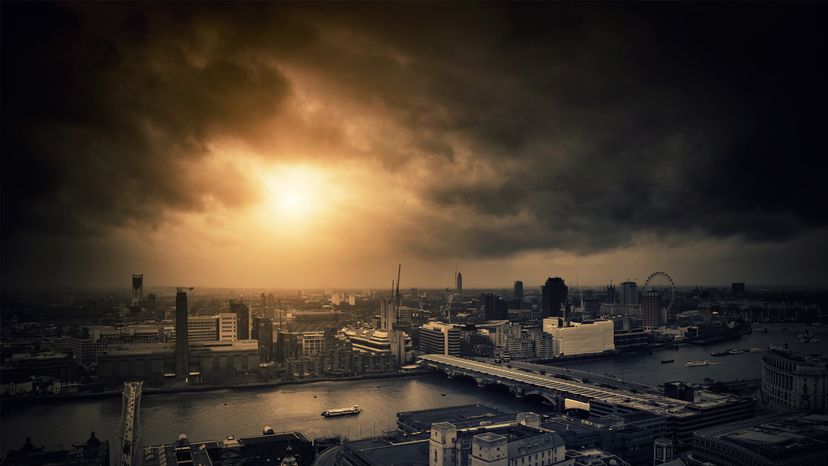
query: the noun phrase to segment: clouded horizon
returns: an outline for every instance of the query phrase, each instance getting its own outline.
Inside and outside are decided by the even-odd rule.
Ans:
[[[824,207],[826,110],[827,106],[825,4],[622,4],[618,3],[492,4],[382,4],[2,3],[2,285],[118,285],[143,272],[148,284],[283,288],[387,286],[403,262],[403,286],[447,287],[457,267],[469,287],[507,286],[516,279],[539,284],[549,274],[587,285],[643,278],[657,270],[667,271],[678,284],[747,283],[821,285],[828,283],[828,210]]]

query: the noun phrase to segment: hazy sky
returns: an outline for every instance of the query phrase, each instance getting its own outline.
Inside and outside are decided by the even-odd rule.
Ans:
[[[600,284],[666,271],[680,284],[756,283],[825,285],[828,280],[828,217],[826,204],[826,4],[463,4],[96,4],[2,3],[2,285],[128,285],[131,272],[143,272],[148,285],[247,286],[276,288],[390,286],[398,262],[403,263],[403,286],[450,286],[455,267],[463,271],[466,287],[508,286],[518,278],[532,286],[555,274],[571,283]]]

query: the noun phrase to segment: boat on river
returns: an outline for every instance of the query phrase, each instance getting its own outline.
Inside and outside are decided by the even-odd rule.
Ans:
[[[362,411],[361,407],[357,405],[347,408],[339,408],[327,410],[322,412],[321,415],[324,417],[335,417],[351,415],[359,415]]]
[[[685,363],[686,368],[687,367],[696,367],[714,365],[719,363],[715,363],[708,360],[692,360],[694,361],[689,361]]]
[[[674,361],[674,359],[668,359],[666,360],[661,360],[661,363],[664,364],[673,363]]]

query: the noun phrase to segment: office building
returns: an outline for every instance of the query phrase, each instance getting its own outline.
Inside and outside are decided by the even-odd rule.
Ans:
[[[229,306],[229,312],[235,314],[237,319],[237,340],[246,340],[251,338],[251,321],[250,310],[246,303],[230,301]]]
[[[759,417],[728,424],[721,424],[695,432],[693,439],[691,458],[694,464],[710,463],[720,466],[790,466],[828,464],[828,450],[826,446],[828,427],[828,418],[824,415],[809,415],[802,413],[787,413]]]
[[[273,336],[273,320],[267,317],[256,317],[254,320],[254,338],[258,341],[260,353],[260,359],[263,361],[273,361],[273,345],[274,341]]]
[[[219,321],[217,316],[190,316],[187,323],[188,333],[187,337],[189,342],[204,341],[219,341]]]
[[[620,300],[622,305],[631,306],[638,305],[638,292],[637,283],[630,281],[626,281],[619,284],[619,288]]]
[[[553,340],[553,353],[555,357],[580,355],[601,353],[607,351],[615,350],[614,339],[614,322],[610,320],[575,322],[571,323],[567,326],[560,326],[558,318],[545,318],[543,322],[543,331],[551,335]]]
[[[426,354],[442,354],[459,356],[461,353],[461,348],[462,330],[455,325],[438,322],[431,322],[424,325],[418,329],[419,339],[419,351]]]
[[[661,305],[661,295],[658,291],[652,290],[644,291],[642,298],[641,313],[643,324],[646,328],[658,328],[664,324],[663,313],[663,309]]]
[[[234,341],[238,340],[237,319],[237,315],[233,313],[220,313],[218,316],[218,323],[219,341]]]
[[[770,349],[762,359],[762,367],[760,401],[766,409],[773,411],[787,411],[800,409],[821,412],[828,412],[828,356],[821,354],[810,354],[781,349]]]
[[[458,271],[456,275],[455,288],[455,292],[461,295],[463,294],[463,283],[462,274]]]
[[[563,279],[559,277],[549,277],[542,288],[541,297],[541,318],[554,317],[560,318],[564,317],[563,308],[566,304],[568,288],[565,284]]]
[[[606,287],[606,296],[605,303],[611,304],[615,304],[617,299],[617,295],[616,288],[614,285],[611,284]]]
[[[189,353],[188,330],[188,307],[187,292],[179,289],[176,294],[175,323],[176,338],[175,353],[175,374],[179,377],[187,377],[189,373]]]

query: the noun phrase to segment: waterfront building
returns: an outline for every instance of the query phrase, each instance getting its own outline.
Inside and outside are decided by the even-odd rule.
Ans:
[[[563,308],[566,304],[568,288],[562,278],[558,277],[550,277],[543,286],[541,292],[541,318],[550,318],[548,317],[560,318],[564,317]]]
[[[828,417],[824,415],[808,415],[801,413],[788,413],[764,416],[734,423],[719,425],[698,431],[694,434],[691,458],[694,464],[707,462],[721,466],[786,466],[828,464],[828,449],[825,444],[828,439]]]
[[[421,353],[428,354],[461,355],[461,347],[462,331],[457,325],[438,322],[428,322],[418,329],[419,337],[419,349]]]
[[[175,346],[164,343],[120,345],[111,346],[106,353],[100,356],[96,373],[105,383],[118,383],[130,379],[141,379],[153,382],[163,381],[166,374],[175,373],[179,370],[178,339]],[[228,382],[249,373],[256,373],[260,362],[258,344],[256,340],[246,340],[231,342],[195,342],[188,346],[187,363],[188,370],[186,377],[198,377],[207,382]]]
[[[657,328],[664,324],[663,311],[661,304],[661,295],[658,291],[650,290],[643,293],[642,298],[641,314],[644,326],[650,328]]]
[[[225,440],[195,441],[191,442],[185,434],[180,435],[178,440],[170,444],[150,446],[143,448],[143,466],[202,465],[221,466],[283,464],[295,464],[301,466],[310,466],[315,462],[316,454],[312,442],[301,432],[274,433],[266,426],[263,435],[237,438],[229,435]]]
[[[175,339],[175,362],[174,371],[177,376],[181,378],[187,377],[189,373],[189,353],[188,330],[188,303],[186,291],[178,290],[176,294],[175,323],[176,338]]]
[[[809,354],[783,349],[770,349],[762,359],[762,367],[760,401],[765,408],[771,411],[787,411],[801,409],[812,411],[825,412],[828,408],[828,356],[820,354]]]
[[[560,326],[558,318],[548,318],[543,320],[543,331],[553,337],[553,352],[554,357],[571,356],[600,353],[615,350],[614,335],[614,322],[609,320],[573,322],[566,326]]]

